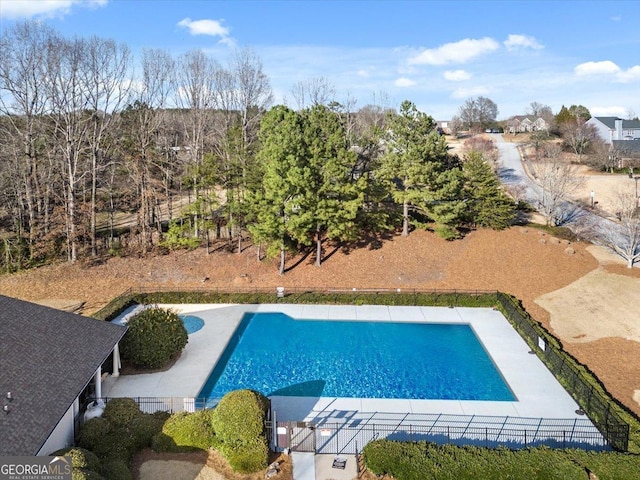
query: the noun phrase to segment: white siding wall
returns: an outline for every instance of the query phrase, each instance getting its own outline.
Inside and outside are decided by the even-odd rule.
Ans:
[[[586,124],[594,126],[602,140],[610,144],[613,139],[612,137],[615,132],[607,127],[607,126],[595,118],[593,117],[586,122]]]
[[[640,139],[640,129],[623,129],[623,139],[626,139],[627,137],[631,137],[634,139]]]
[[[45,443],[41,448],[37,455],[48,455],[53,452],[73,445],[74,441],[74,420],[79,408],[79,401],[77,397],[74,402],[67,411],[58,424]]]

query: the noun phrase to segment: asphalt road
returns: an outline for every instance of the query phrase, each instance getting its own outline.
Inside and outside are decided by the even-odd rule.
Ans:
[[[604,245],[615,243],[621,245],[628,241],[620,225],[616,222],[598,215],[593,211],[569,201],[564,201],[559,208],[563,214],[562,226],[568,227],[579,237],[587,240],[595,244]],[[498,176],[505,185],[522,188],[522,196],[529,204],[538,210],[543,192],[541,186],[532,179],[526,172],[517,144],[505,142],[500,134],[490,134],[491,138],[495,143],[499,151]]]

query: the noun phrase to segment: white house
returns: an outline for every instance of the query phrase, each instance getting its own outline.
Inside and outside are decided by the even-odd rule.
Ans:
[[[118,375],[119,360],[118,343],[126,331],[126,327],[0,295],[0,402],[3,410],[0,414],[0,455],[48,455],[55,451],[72,445],[85,406],[90,397],[101,398],[102,366],[113,353],[113,374]]]
[[[530,115],[518,115],[510,118],[506,124],[506,131],[509,133],[515,133],[539,131],[546,131],[549,127],[546,121],[540,117],[537,118]]]
[[[636,120],[627,120],[616,117],[592,117],[585,123],[594,126],[599,135],[605,143],[611,144],[615,141],[632,140],[640,139],[640,121]]]

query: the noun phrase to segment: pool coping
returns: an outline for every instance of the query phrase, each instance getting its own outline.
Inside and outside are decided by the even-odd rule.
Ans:
[[[281,312],[295,318],[341,320],[444,323],[469,324],[515,396],[517,401],[414,400],[410,399],[369,399],[322,397],[271,397],[273,409],[277,411],[279,420],[326,421],[343,418],[346,412],[382,412],[392,414],[420,414],[440,413],[444,414],[559,419],[587,419],[579,411],[579,407],[536,355],[529,354],[530,348],[499,311],[489,308],[441,307],[325,305],[282,304],[163,304],[162,307],[171,308],[182,314],[196,314],[206,322],[202,329],[189,336],[189,341],[179,360],[167,371],[147,374],[121,376],[106,383],[103,392],[106,397],[195,397],[200,391],[243,317],[246,313]]]

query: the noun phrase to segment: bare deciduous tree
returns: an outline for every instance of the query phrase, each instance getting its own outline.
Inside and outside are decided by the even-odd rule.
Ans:
[[[481,131],[496,120],[498,112],[498,107],[490,98],[479,96],[481,97],[467,99],[463,105],[459,107],[458,116],[462,124],[470,130],[476,131]]]
[[[78,223],[79,217],[78,194],[81,183],[90,172],[88,161],[87,140],[91,125],[91,116],[86,113],[90,109],[89,96],[89,87],[87,80],[85,59],[87,55],[88,41],[79,39],[69,40],[58,38],[49,43],[47,55],[47,93],[51,106],[56,153],[60,161],[64,186],[67,247],[67,257],[70,262],[75,262],[78,257]]]
[[[526,113],[536,118],[542,118],[545,122],[547,126],[547,131],[554,129],[555,123],[555,116],[550,106],[539,103],[534,101],[526,108]]]
[[[0,39],[0,113],[6,121],[2,125],[7,141],[12,140],[20,153],[16,162],[15,177],[9,182],[16,190],[15,205],[18,209],[18,218],[22,217],[21,209],[26,206],[26,221],[18,223],[19,233],[25,224],[28,231],[29,257],[33,259],[38,226],[42,218],[46,218],[46,202],[44,198],[47,187],[45,169],[41,167],[39,158],[42,153],[38,145],[42,145],[43,131],[42,117],[48,110],[46,84],[47,47],[56,35],[50,28],[40,22],[32,21],[17,24],[5,31]],[[43,227],[45,231],[49,228],[45,220]]]
[[[237,185],[234,202],[240,208],[243,204],[246,190],[250,184],[249,172],[255,172],[255,150],[254,146],[257,140],[260,120],[267,109],[273,102],[272,90],[268,77],[264,72],[261,59],[251,49],[242,49],[236,51],[230,66],[230,70],[234,80],[235,110],[240,114],[241,140],[238,146],[237,157],[241,176]],[[242,248],[243,212],[236,212],[235,216],[237,243],[237,253],[241,254]]]
[[[129,48],[123,44],[118,44],[114,41],[92,37],[87,43],[83,72],[87,89],[89,113],[92,117],[87,139],[90,149],[91,171],[90,233],[92,256],[97,256],[96,233],[96,206],[99,170],[105,167],[108,149],[104,141],[108,131],[114,128],[119,116],[115,115],[127,102],[130,79],[131,58]]]
[[[310,106],[317,105],[326,105],[335,99],[335,88],[331,82],[325,77],[315,77],[304,81],[300,81],[293,85],[291,89],[291,93],[297,105],[298,110],[302,110]]]
[[[619,221],[619,228],[615,229],[609,228],[601,228],[599,236],[600,240],[619,255],[626,260],[628,268],[632,268],[635,262],[640,259],[640,210],[637,195],[634,184],[630,182],[627,188],[621,189],[618,193],[615,200],[616,215]]]
[[[154,49],[143,50],[142,65],[142,74],[140,79],[134,83],[132,102],[124,112],[127,122],[129,141],[126,156],[129,173],[138,191],[139,200],[138,225],[142,238],[142,252],[146,253],[150,240],[149,227],[153,222],[153,213],[156,206],[154,179],[152,173],[154,160],[159,153],[155,147],[157,135],[163,123],[167,103],[175,88],[175,63],[170,54],[162,50]]]
[[[497,168],[497,163],[499,155],[498,149],[493,141],[489,138],[481,136],[475,136],[466,140],[463,144],[463,151],[465,154],[469,154],[474,151],[480,153],[483,159],[489,162],[495,172]]]
[[[594,126],[585,123],[587,119],[578,116],[575,121],[562,123],[560,129],[565,145],[573,151],[578,157],[578,162],[581,162],[583,154],[590,148],[591,144],[598,136],[597,130]]]
[[[583,183],[583,178],[578,175],[575,166],[561,158],[561,148],[555,144],[548,144],[540,160],[532,163],[534,177],[540,182],[542,189],[539,205],[541,212],[545,217],[548,225],[556,226],[564,223],[567,219],[568,214],[571,209],[568,201],[570,197]]]

